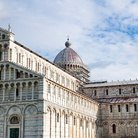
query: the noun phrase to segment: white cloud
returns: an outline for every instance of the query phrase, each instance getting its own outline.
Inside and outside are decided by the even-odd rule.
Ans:
[[[26,46],[37,52],[41,54],[45,57],[53,61],[54,57],[64,48],[64,44],[66,40],[66,36],[70,35],[72,44],[72,48],[81,56],[84,62],[89,65],[92,75],[91,79],[97,80],[98,79],[106,79],[111,80],[135,78],[138,77],[136,69],[138,68],[138,56],[137,52],[138,50],[137,46],[138,40],[138,1],[122,0],[75,0],[56,0],[52,1],[46,0],[32,0],[34,1],[26,0],[19,0],[21,1],[13,0],[14,1],[6,0],[4,1],[0,0],[0,17],[1,27],[7,28],[9,21],[11,22],[13,32],[16,34],[15,39]]]

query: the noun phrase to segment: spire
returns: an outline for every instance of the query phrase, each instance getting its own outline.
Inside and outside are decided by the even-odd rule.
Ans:
[[[69,37],[70,37],[68,34],[67,39],[69,42]]]
[[[69,40],[69,34],[67,37],[67,42],[66,40],[65,45],[67,48],[71,46],[71,44]]]
[[[13,32],[11,30],[11,26],[9,22],[8,28],[9,26],[8,30],[9,32]]]

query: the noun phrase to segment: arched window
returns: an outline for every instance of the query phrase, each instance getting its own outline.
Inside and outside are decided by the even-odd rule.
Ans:
[[[2,37],[2,39],[5,39],[5,34],[3,34]]]
[[[94,96],[97,96],[97,92],[98,91],[94,90]]]
[[[15,55],[16,53],[15,58],[15,62],[18,63],[18,53],[16,48],[14,49],[15,51]]]
[[[116,133],[116,125],[114,123],[112,126],[113,133]]]
[[[57,122],[59,122],[59,113],[57,113]]]
[[[21,63],[21,53],[19,53],[19,63]]]
[[[12,49],[10,49],[10,60],[12,60]]]
[[[39,61],[38,63],[38,73],[39,71]]]
[[[51,87],[49,83],[47,88],[48,92],[49,94],[51,90]]]
[[[108,95],[108,89],[106,89],[106,95]]]
[[[29,63],[28,64],[30,69],[31,65],[31,59],[29,57],[28,60]]]

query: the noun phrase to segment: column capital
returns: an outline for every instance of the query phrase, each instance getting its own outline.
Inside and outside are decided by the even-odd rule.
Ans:
[[[5,89],[6,88],[4,83],[3,85],[3,89]]]
[[[18,88],[16,87],[18,86],[14,85],[14,89]]]
[[[10,84],[8,88],[11,89],[11,85]]]
[[[20,84],[20,88],[23,88],[22,84]]]
[[[3,67],[5,70],[6,66],[5,63],[3,66],[5,67]]]

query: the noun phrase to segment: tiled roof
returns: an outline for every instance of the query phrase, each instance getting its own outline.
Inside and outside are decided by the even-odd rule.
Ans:
[[[119,81],[109,82],[99,83],[101,82],[97,83],[99,82],[95,83],[94,82],[84,85],[84,88],[97,87],[111,86],[125,85],[132,85],[130,84],[134,85],[132,84],[138,84],[138,80],[131,80],[127,81]]]
[[[123,97],[125,98],[112,98],[104,99],[100,99],[96,100],[97,102],[104,103],[127,103],[138,102],[138,97],[133,98],[129,98]]]

